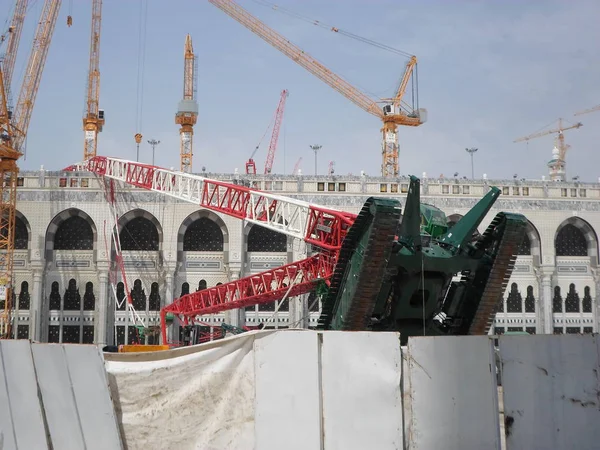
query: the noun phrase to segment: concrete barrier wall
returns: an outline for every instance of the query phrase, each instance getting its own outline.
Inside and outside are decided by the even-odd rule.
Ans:
[[[118,449],[122,448],[118,425],[109,393],[102,355],[97,347],[90,345],[36,344],[22,340],[0,340],[0,431],[0,450],[22,450],[51,448],[69,450]]]
[[[501,336],[498,350],[488,336],[410,338],[408,346],[401,349],[397,333],[286,331],[253,332],[200,346],[150,354],[113,354],[105,356],[113,397],[129,449],[161,448],[168,449],[334,449],[435,449],[456,450],[477,449],[597,449],[600,438],[600,344],[598,336]],[[502,373],[503,388],[497,386],[497,369]],[[500,364],[495,364],[498,351]]]
[[[94,346],[30,344],[26,341],[0,341],[0,449],[59,448],[121,448],[120,434],[128,449],[313,449],[495,449],[597,449],[600,439],[600,341],[599,336],[502,336],[497,351],[488,336],[412,338],[405,349],[400,347],[397,333],[286,331],[252,332],[204,345],[156,353],[106,354],[102,357]],[[499,354],[502,388],[497,385],[495,351]]]

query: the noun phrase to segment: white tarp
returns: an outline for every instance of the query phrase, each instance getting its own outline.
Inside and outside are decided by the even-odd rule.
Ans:
[[[402,448],[402,409],[400,392],[401,362],[399,335],[395,333],[365,333],[318,332],[302,330],[255,331],[207,344],[162,352],[105,355],[106,364],[117,414],[120,418],[128,450],[155,448],[184,450],[189,449],[290,449],[336,448],[353,449],[375,448],[382,450]]]

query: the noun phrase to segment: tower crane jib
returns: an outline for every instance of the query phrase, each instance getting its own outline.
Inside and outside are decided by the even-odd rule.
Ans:
[[[15,6],[11,22],[8,30],[7,49],[2,59],[3,66],[2,67],[4,79],[3,78],[5,92],[8,98],[11,88],[12,80],[20,39],[27,10],[28,0],[17,0]]]
[[[180,125],[180,170],[185,173],[192,173],[193,145],[193,128],[197,121],[198,111],[198,106],[196,98],[197,60],[194,53],[191,36],[187,34],[184,47],[184,71],[183,98],[180,102],[178,108],[175,118],[175,123]]]
[[[393,99],[381,100],[374,100],[356,88],[281,35],[256,18],[232,0],[209,0],[209,2],[221,10],[327,84],[365,111],[377,117],[383,122],[382,133],[382,176],[395,176],[399,175],[397,125],[418,126],[426,121],[426,113],[424,109],[413,108],[406,114],[400,107],[406,88],[416,66],[417,60],[413,55],[408,63],[399,88]],[[384,103],[383,108],[378,103]]]

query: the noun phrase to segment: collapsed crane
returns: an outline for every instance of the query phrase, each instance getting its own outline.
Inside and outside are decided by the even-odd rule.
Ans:
[[[393,98],[374,100],[353,86],[274,30],[269,27],[233,1],[229,0],[209,0],[209,2],[221,10],[323,81],[365,111],[377,117],[383,122],[382,133],[382,176],[399,176],[399,148],[397,130],[398,125],[415,127],[425,123],[427,116],[426,110],[418,107],[418,94],[416,88],[417,83],[414,83],[413,102],[409,105],[403,100],[411,77],[416,75],[417,57],[412,55],[406,65],[405,71]]]
[[[580,122],[569,126],[563,126],[563,118],[558,118],[558,127],[519,138],[513,141],[514,143],[526,141],[543,136],[556,133],[558,134],[557,140],[552,153],[552,159],[547,164],[549,168],[549,173],[551,181],[566,181],[566,153],[570,146],[571,145],[566,144],[564,138],[564,132],[568,130],[581,128],[580,127],[584,125]]]
[[[399,201],[391,198],[368,198],[358,215],[335,210],[238,185],[115,158],[97,157],[84,163],[84,168],[113,183],[118,182],[163,194],[300,239],[314,247],[317,252],[305,259],[258,274],[186,295],[161,309],[161,331],[163,344],[167,342],[167,314],[173,314],[185,326],[194,324],[200,316],[273,301],[317,291],[322,291],[323,306],[318,328],[344,330],[400,330],[403,341],[414,334],[487,334],[513,270],[518,246],[523,238],[527,221],[521,214],[498,213],[482,235],[475,232],[500,195],[500,190],[494,186],[459,222],[449,228],[445,214],[437,208],[420,202],[420,181],[412,176],[402,218]],[[460,273],[460,282],[453,278]]]
[[[284,89],[281,93],[280,100],[277,107],[273,121],[273,129],[268,151],[266,161],[265,159],[264,174],[269,174],[271,173],[276,153],[280,129],[284,113],[286,100],[289,94],[287,90]],[[256,165],[253,158],[258,149],[259,149],[260,143],[259,143],[246,163],[246,174],[256,174]]]
[[[84,161],[97,155],[97,141],[98,133],[102,131],[105,122],[104,111],[99,109],[100,77],[99,63],[100,53],[101,20],[102,16],[102,0],[93,0],[92,5],[91,35],[90,42],[89,67],[87,86],[87,91],[86,112],[83,119],[84,141]]]
[[[18,161],[24,153],[24,146],[36,97],[61,4],[61,0],[45,0],[34,36],[32,48],[14,112],[11,115],[8,105],[7,85],[4,81],[4,71],[0,69],[0,303],[5,303],[0,311],[0,338],[11,338],[11,314],[13,294],[13,269],[16,210],[17,178],[19,172]],[[22,10],[16,7],[15,14],[21,14]],[[15,44],[12,51],[16,52],[17,48]],[[24,19],[19,15],[19,20]]]

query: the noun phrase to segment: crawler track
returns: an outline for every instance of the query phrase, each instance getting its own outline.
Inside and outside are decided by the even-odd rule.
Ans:
[[[323,302],[322,310],[317,329],[356,330],[364,330],[368,325],[378,295],[380,291],[401,213],[399,201],[389,199],[368,198],[361,211],[344,239],[328,293]]]

